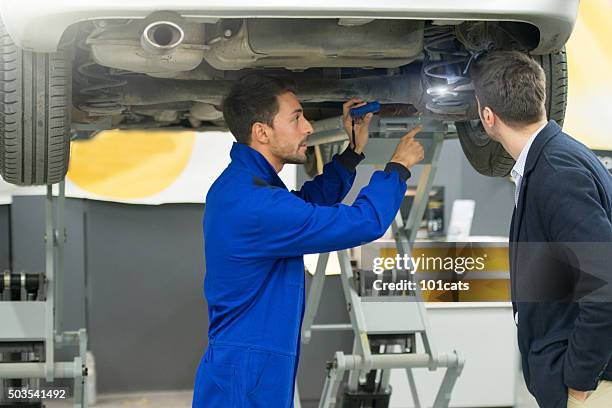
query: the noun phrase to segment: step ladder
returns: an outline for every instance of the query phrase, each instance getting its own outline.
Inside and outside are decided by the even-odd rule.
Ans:
[[[336,407],[340,386],[346,371],[350,373],[345,396],[354,395],[356,400],[369,401],[366,393],[360,391],[360,386],[367,382],[374,383],[378,396],[387,403],[391,392],[389,384],[391,369],[405,369],[415,408],[422,407],[412,369],[425,367],[432,371],[445,368],[445,373],[433,404],[433,408],[445,408],[449,406],[452,391],[465,363],[460,353],[455,350],[445,353],[438,354],[432,337],[424,304],[418,283],[415,290],[401,296],[374,296],[361,293],[348,250],[337,251],[346,306],[350,319],[350,324],[314,324],[323,288],[329,253],[320,254],[310,288],[302,327],[301,340],[303,344],[308,344],[314,331],[351,329],[354,334],[353,353],[349,356],[338,350],[327,368],[327,375],[319,404],[320,408]],[[413,117],[401,118],[383,118],[375,117],[370,124],[370,139],[366,153],[366,162],[384,164],[393,150],[399,137],[418,124],[423,125],[423,129],[416,137],[423,144],[426,153],[413,204],[407,217],[403,219],[399,210],[392,225],[397,254],[411,256],[413,244],[426,208],[436,171],[442,145],[445,139],[455,137],[453,124],[436,121],[428,121]],[[315,132],[311,137],[312,143],[322,142],[327,143],[346,139],[341,118],[331,118],[320,124],[315,123]],[[424,350],[419,352],[416,348],[416,336],[420,336]],[[299,394],[296,386],[294,402],[295,407],[300,407]],[[376,349],[380,338],[387,339],[384,346]],[[343,407],[358,406],[345,401]],[[409,278],[414,281],[416,275],[410,274]]]

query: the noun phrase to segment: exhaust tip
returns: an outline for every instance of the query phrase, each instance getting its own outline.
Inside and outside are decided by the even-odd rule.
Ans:
[[[182,28],[178,25],[169,21],[156,21],[146,26],[141,37],[141,44],[144,49],[149,52],[160,55],[171,53],[175,49],[183,42],[185,34]]]

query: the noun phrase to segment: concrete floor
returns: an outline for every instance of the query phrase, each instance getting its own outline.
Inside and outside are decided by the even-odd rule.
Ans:
[[[184,391],[149,392],[135,393],[107,394],[98,395],[97,402],[94,407],[99,408],[123,408],[132,407],[155,408],[187,408],[191,407],[192,395],[192,390]],[[516,403],[514,407],[507,408],[538,408],[536,401],[528,391],[521,373],[517,371],[516,388]],[[45,405],[49,408],[73,408],[72,400],[56,401],[51,400]],[[308,408],[315,407],[317,403],[313,402],[310,404],[303,404],[302,408]],[[404,408],[402,407],[391,407],[394,408]]]
[[[191,407],[192,391],[168,391],[166,392],[152,392],[121,394],[113,394],[99,395],[95,407],[98,408],[123,408],[132,407],[155,408],[186,408]],[[539,408],[534,398],[528,392],[523,381],[517,381],[519,385],[517,392],[516,404],[514,408]],[[71,400],[64,401],[51,401],[46,404],[47,408],[73,408]]]
[[[190,408],[192,400],[192,391],[169,391],[165,392],[149,392],[121,394],[110,394],[98,395],[97,402],[95,408],[123,408],[132,407],[155,408]],[[73,408],[71,399],[64,401],[49,401],[46,405],[47,408]]]

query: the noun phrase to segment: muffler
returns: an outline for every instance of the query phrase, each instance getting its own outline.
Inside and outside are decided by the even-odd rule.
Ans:
[[[203,24],[186,20],[174,12],[154,12],[144,20],[135,20],[127,24],[119,25],[110,25],[102,30],[96,30],[86,39],[86,44],[91,46],[92,56],[97,64],[112,68],[147,74],[153,76],[171,78],[182,72],[189,72],[200,65],[205,51],[208,47],[205,43],[205,34]]]
[[[183,43],[185,36],[184,30],[176,23],[169,21],[154,21],[145,27],[141,36],[141,44],[143,49],[147,52],[154,55],[167,55],[172,53]]]

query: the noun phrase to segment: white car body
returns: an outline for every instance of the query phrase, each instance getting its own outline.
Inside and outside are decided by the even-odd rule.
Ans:
[[[537,27],[540,33],[540,42],[532,53],[545,54],[561,49],[571,34],[577,15],[579,0],[514,0],[510,1],[476,0],[387,0],[380,2],[361,0],[313,0],[303,3],[279,0],[256,1],[250,0],[210,0],[205,2],[200,0],[161,1],[157,0],[62,0],[52,1],[28,0],[3,0],[0,4],[0,14],[13,40],[18,45],[26,49],[39,52],[51,52],[56,50],[62,35],[69,26],[82,21],[104,19],[141,19],[158,10],[171,10],[192,21],[213,20],[221,18],[303,18],[398,19],[468,21],[512,21],[529,23]]]

